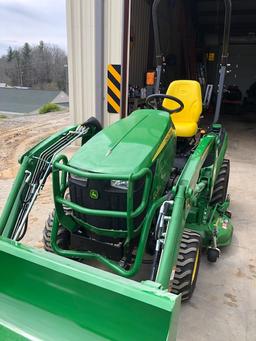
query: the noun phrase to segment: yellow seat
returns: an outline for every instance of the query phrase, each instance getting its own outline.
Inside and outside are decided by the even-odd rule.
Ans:
[[[166,94],[172,96],[176,97],[181,100],[184,104],[184,108],[181,112],[172,114],[171,117],[176,130],[176,135],[179,137],[193,137],[197,133],[198,127],[198,123],[202,110],[202,101],[201,88],[199,82],[190,80],[178,80],[172,82],[169,86]],[[163,102],[163,107],[172,110],[178,107],[178,104],[171,100],[165,99]]]

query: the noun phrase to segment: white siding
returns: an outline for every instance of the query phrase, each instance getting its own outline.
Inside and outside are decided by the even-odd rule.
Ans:
[[[83,122],[92,116],[100,118],[99,108],[103,106],[103,122],[106,125],[119,118],[118,114],[107,115],[106,104],[106,84],[107,66],[109,63],[116,64],[121,64],[122,59],[123,9],[123,0],[66,0],[67,14],[68,55],[69,75],[69,88],[70,110],[74,118],[74,122],[79,123]],[[103,6],[103,25],[97,21],[102,17],[95,11],[99,10],[99,1]],[[102,51],[99,51],[99,43],[98,39],[102,40]],[[102,58],[98,58],[97,52],[103,55]],[[99,77],[99,73],[103,73],[103,77]],[[98,104],[102,101],[102,106]],[[99,26],[102,32],[99,32]],[[97,34],[101,35],[100,39]]]

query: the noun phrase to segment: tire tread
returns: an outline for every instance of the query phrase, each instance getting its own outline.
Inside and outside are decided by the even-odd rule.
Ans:
[[[171,288],[171,292],[175,294],[181,294],[182,302],[190,299],[192,295],[195,288],[198,271],[200,263],[201,245],[201,235],[195,232],[185,229],[182,236],[178,258],[176,265],[175,273]],[[199,248],[199,258],[195,278],[193,284],[192,281],[193,270],[195,265],[196,255]]]

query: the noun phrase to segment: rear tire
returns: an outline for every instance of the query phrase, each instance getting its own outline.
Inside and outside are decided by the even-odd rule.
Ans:
[[[214,207],[217,203],[221,204],[226,200],[227,196],[228,187],[230,170],[230,160],[226,159],[224,159],[218,175],[214,185],[214,187],[210,204]]]
[[[101,123],[94,117],[90,117],[87,121],[83,123],[83,126],[90,128],[94,128],[95,129],[95,133],[97,133],[103,129]]]
[[[174,277],[171,288],[171,292],[175,294],[181,294],[181,300],[186,301],[191,298],[195,288],[199,269],[200,264],[201,248],[201,236],[197,233],[190,230],[185,229],[182,236],[178,258]]]
[[[54,253],[54,252],[51,245],[51,237],[53,225],[55,210],[52,210],[54,211],[50,213],[48,218],[45,223],[45,227],[43,233],[43,242],[44,248],[46,251]],[[63,228],[60,224],[57,235],[57,244],[60,248],[64,249],[68,249],[70,244],[70,233],[67,229]]]

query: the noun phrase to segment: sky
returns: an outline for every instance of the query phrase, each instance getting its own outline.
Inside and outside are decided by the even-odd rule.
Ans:
[[[66,21],[65,0],[0,0],[0,56],[6,53],[9,46],[16,47],[20,47],[26,42],[32,45],[38,44],[41,39],[46,43],[56,44],[57,45],[65,50],[67,45],[66,30]]]

